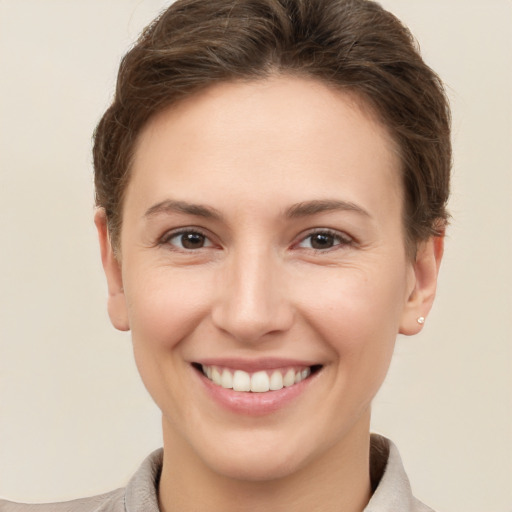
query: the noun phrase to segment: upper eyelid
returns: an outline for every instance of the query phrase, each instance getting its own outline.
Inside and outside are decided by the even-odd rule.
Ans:
[[[161,236],[158,238],[161,240],[168,240],[172,238],[181,234],[188,233],[196,233],[206,237],[207,238],[211,239],[211,235],[207,231],[202,228],[194,226],[183,227],[179,228],[171,229],[167,231]]]
[[[313,235],[318,234],[328,234],[336,237],[347,242],[355,242],[355,238],[344,231],[340,231],[335,229],[329,228],[313,228],[306,231],[297,236],[296,239],[299,242],[304,240]]]

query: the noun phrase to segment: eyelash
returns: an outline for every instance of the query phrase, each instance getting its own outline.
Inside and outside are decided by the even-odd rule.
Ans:
[[[312,250],[316,253],[325,253],[340,247],[344,247],[354,245],[354,240],[348,235],[330,229],[322,228],[318,228],[302,236],[298,242],[291,245],[294,247]],[[158,245],[162,246],[167,245],[173,247],[175,251],[194,252],[201,249],[210,247],[214,245],[209,236],[199,228],[185,228],[167,233],[159,240]],[[208,244],[198,248],[179,247],[170,243],[172,239],[177,238],[184,235],[197,235],[203,238]],[[318,235],[325,235],[332,238],[335,241],[331,247],[324,248],[304,247],[302,244]]]
[[[197,228],[184,228],[176,231],[169,232],[164,235],[158,243],[161,246],[165,245],[169,245],[179,251],[192,252],[198,249],[189,249],[182,247],[177,247],[169,242],[173,239],[185,235],[197,235],[204,238],[204,240],[209,242],[208,245],[199,248],[209,247],[213,245],[211,241],[209,236],[201,230]]]
[[[304,235],[296,245],[300,247],[307,240],[312,238],[317,235],[326,235],[333,238],[335,242],[331,247],[320,249],[312,247],[306,248],[312,250],[316,253],[324,253],[338,248],[343,247],[354,245],[354,241],[351,237],[346,234],[333,230],[324,228],[320,228],[314,230],[310,232],[305,236]]]

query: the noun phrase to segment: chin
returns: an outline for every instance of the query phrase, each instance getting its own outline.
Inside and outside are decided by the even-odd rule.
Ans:
[[[217,457],[210,461],[207,461],[212,471],[226,478],[242,481],[251,482],[258,482],[273,481],[285,478],[298,471],[302,465],[295,457],[287,457],[283,454],[277,453],[274,451],[266,450],[262,453],[260,449],[258,453],[246,453],[234,455],[228,452],[222,457]]]
[[[196,464],[200,466],[206,466],[214,473],[220,476],[231,479],[250,482],[261,482],[282,479],[298,471],[312,459],[307,443],[299,439],[295,439],[286,432],[277,432],[270,430],[247,427],[241,431],[222,432],[212,436],[203,435],[201,439],[196,439],[196,444],[193,439],[188,440],[195,454]]]

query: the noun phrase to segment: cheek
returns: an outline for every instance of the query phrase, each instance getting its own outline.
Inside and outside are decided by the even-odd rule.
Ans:
[[[312,322],[318,321],[319,327],[328,330],[335,339],[337,333],[351,333],[350,338],[356,347],[369,337],[387,337],[391,333],[397,335],[400,317],[405,304],[406,290],[406,268],[398,266],[361,265],[356,268],[319,269],[315,272],[304,273],[301,279],[296,281],[297,285],[293,293],[299,298],[300,308]]]
[[[168,268],[162,268],[139,274],[125,291],[127,298],[128,310],[134,348],[137,356],[146,351],[151,353],[156,362],[172,349],[173,349],[194,330],[208,312],[210,299],[204,275],[200,272],[174,272]]]
[[[187,365],[182,354],[182,347],[187,345],[187,337],[200,325],[208,311],[209,298],[204,285],[204,277],[185,272],[185,276],[168,268],[145,273],[141,271],[125,289],[127,300],[135,362],[142,380],[147,390],[161,410],[169,409],[175,412],[174,422],[187,413],[183,411],[180,396],[181,384],[186,377]],[[169,392],[178,389],[178,393]]]
[[[303,299],[300,307],[303,317],[312,330],[317,333],[330,348],[333,356],[342,370],[339,377],[351,381],[351,386],[357,386],[357,381],[376,391],[386,374],[393,351],[396,337],[398,333],[405,295],[405,273],[404,268],[389,266],[382,273],[379,267],[370,266],[366,268],[326,269],[325,276],[318,275],[313,279],[302,280],[300,290],[296,289],[295,293]]]

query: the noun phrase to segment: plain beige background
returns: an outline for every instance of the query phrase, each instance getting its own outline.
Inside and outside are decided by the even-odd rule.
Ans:
[[[92,130],[109,102],[119,59],[144,25],[167,3],[159,0],[0,0],[0,496],[29,502],[61,500],[102,492],[123,485],[147,453],[161,445],[159,415],[141,384],[132,360],[129,335],[112,330],[105,311],[106,293],[92,221],[93,199],[90,142]],[[512,1],[506,0],[383,0],[383,4],[406,22],[418,38],[425,58],[445,79],[453,105],[455,162],[451,208],[454,218],[449,233],[437,302],[421,336],[400,339],[388,379],[375,402],[373,429],[392,438],[400,449],[417,496],[443,512],[512,512],[512,121]]]

